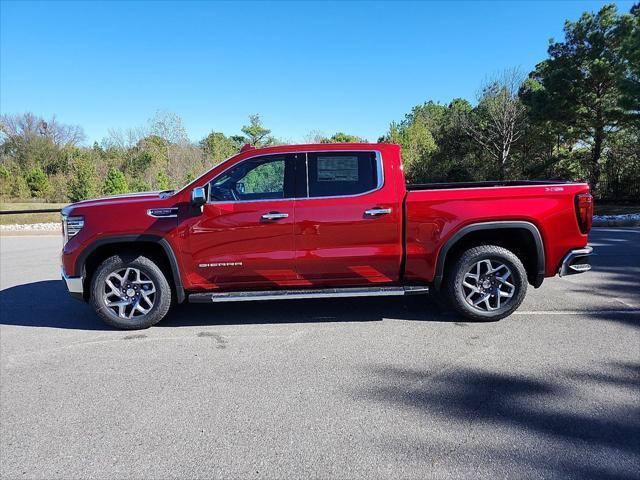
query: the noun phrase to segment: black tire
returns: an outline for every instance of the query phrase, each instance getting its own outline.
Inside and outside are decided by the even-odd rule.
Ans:
[[[105,323],[117,328],[130,330],[147,328],[157,323],[163,319],[171,306],[172,294],[170,286],[163,272],[153,260],[141,255],[116,255],[106,259],[97,269],[92,279],[90,294],[90,304]],[[141,308],[147,307],[148,313],[143,313],[134,308],[135,301],[141,297],[138,287],[137,296],[127,297],[123,291],[122,296],[132,303],[124,310],[125,317],[119,316],[115,309],[119,311],[118,307],[107,305],[107,301],[118,302],[118,295],[110,295],[108,301],[105,297],[106,289],[113,290],[106,284],[109,277],[112,285],[116,284],[110,276],[128,268],[131,269],[129,276],[135,279],[136,270],[140,272],[139,278],[146,280],[139,282],[131,282],[146,290],[155,287],[155,292],[146,296],[153,299],[152,306],[143,299]],[[131,318],[127,318],[128,313],[135,309]],[[125,289],[126,285],[116,285]],[[130,287],[128,291],[134,291]]]
[[[518,257],[512,252],[502,247],[492,245],[473,247],[462,254],[448,271],[445,280],[445,293],[448,301],[455,310],[467,318],[476,321],[496,321],[508,316],[518,308],[525,297],[528,283],[526,270]],[[511,273],[506,280],[511,286],[506,286],[504,282],[495,277],[506,275],[506,270],[501,270],[497,273],[486,275],[481,272],[489,272],[488,264],[496,267],[501,264],[506,266]],[[511,297],[504,299],[496,288],[504,289],[505,296],[511,293]],[[478,263],[487,260],[492,264],[481,263],[481,270],[477,270]],[[479,306],[472,306],[473,302],[482,300]],[[469,276],[480,274],[476,284],[476,279]],[[468,302],[467,296],[472,296]],[[475,289],[469,287],[470,283]],[[466,279],[466,285],[462,284]]]

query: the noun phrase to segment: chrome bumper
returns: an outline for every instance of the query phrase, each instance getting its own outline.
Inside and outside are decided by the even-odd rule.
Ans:
[[[83,299],[84,292],[83,287],[83,277],[71,277],[66,275],[63,269],[61,271],[61,275],[64,282],[68,291],[74,298]]]
[[[592,269],[589,261],[589,257],[593,251],[593,247],[587,246],[582,248],[571,250],[564,258],[558,272],[560,277],[586,272]]]

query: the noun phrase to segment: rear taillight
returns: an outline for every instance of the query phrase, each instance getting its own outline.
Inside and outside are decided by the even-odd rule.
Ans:
[[[576,195],[575,203],[576,207],[576,215],[580,229],[583,234],[587,234],[590,230],[592,226],[593,210],[593,199],[592,194],[586,193]]]

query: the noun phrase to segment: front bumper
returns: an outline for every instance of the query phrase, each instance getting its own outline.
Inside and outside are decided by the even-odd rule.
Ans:
[[[593,252],[593,247],[587,246],[582,248],[572,250],[564,257],[558,272],[560,277],[587,272],[592,269],[589,261],[589,257]]]
[[[82,277],[73,277],[67,276],[62,268],[61,275],[63,280],[70,295],[75,298],[82,300],[84,300],[84,283]]]

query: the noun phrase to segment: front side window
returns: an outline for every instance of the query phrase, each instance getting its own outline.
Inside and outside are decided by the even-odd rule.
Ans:
[[[379,185],[380,180],[379,175],[378,160],[374,152],[323,152],[321,153],[308,153],[308,173],[309,197],[339,196],[354,195],[375,190]]]
[[[287,155],[273,155],[253,158],[243,161],[226,171],[210,182],[209,187],[209,202],[222,201],[242,201],[273,200],[293,197],[293,164]]]

